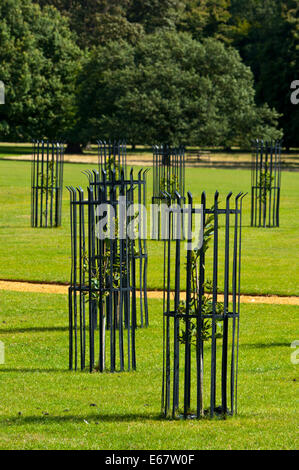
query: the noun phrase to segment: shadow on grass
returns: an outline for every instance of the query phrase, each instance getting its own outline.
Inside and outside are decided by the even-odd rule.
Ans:
[[[47,326],[43,327],[38,327],[18,328],[0,328],[0,334],[20,333],[37,332],[47,332],[45,331],[53,332],[57,332],[61,331],[62,332],[69,331],[69,327],[64,326],[58,327],[50,327]]]
[[[244,344],[240,344],[240,348],[258,349],[263,349],[275,347],[286,347],[290,348],[290,342],[278,342],[276,343],[256,343]]]
[[[32,149],[31,146],[2,146],[1,144],[0,148],[0,152],[1,156],[5,156],[6,154],[11,155],[17,155],[30,154],[32,153]]]
[[[101,376],[106,375],[114,376],[112,375],[120,376],[117,374],[122,374],[127,373],[129,374],[135,371],[128,371],[124,372],[117,368],[113,373],[108,369],[102,373],[97,370],[90,371],[88,365],[83,370],[79,367],[76,369],[69,370],[67,365],[62,368],[43,368],[35,367],[29,368],[31,367],[23,368],[10,368],[3,366],[2,369],[0,364],[0,373],[15,373],[13,372],[22,373],[68,373],[74,377],[77,376],[78,378],[81,374],[85,374],[89,376],[93,375],[97,375]]]
[[[2,369],[0,365],[0,375],[3,373],[11,373],[15,372],[24,373],[68,373],[77,372],[75,371],[70,371],[69,369],[65,368],[60,368],[62,369],[56,368],[4,368]]]
[[[35,415],[28,416],[22,417],[24,416],[2,416],[0,423],[2,425],[20,425],[41,424],[43,425],[53,423],[57,424],[62,423],[81,423],[85,425],[92,424],[110,423],[124,422],[157,421],[166,420],[160,413],[149,414],[151,413],[137,414],[133,413],[119,415],[115,414],[101,414],[99,410],[99,413],[88,414],[84,415],[73,415],[67,414],[64,416],[59,416],[43,415],[39,416]]]
[[[19,225],[16,223],[17,224],[13,224],[4,226],[0,226],[0,230],[5,229],[16,229],[16,227],[19,229],[26,229],[31,230],[32,226],[31,228],[30,225]],[[30,215],[29,213],[28,218],[29,220]]]

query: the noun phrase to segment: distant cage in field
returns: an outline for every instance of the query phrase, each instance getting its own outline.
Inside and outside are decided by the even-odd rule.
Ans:
[[[216,191],[212,207],[208,208],[205,193],[202,193],[200,207],[194,205],[192,195],[188,193],[189,216],[185,226],[185,241],[178,239],[173,243],[170,236],[164,242],[163,343],[164,347],[163,360],[162,411],[165,417],[180,418],[197,418],[232,415],[237,412],[237,390],[240,296],[241,240],[241,219],[243,194],[239,193],[231,204],[232,192],[227,195],[224,207],[220,207]],[[186,252],[183,245],[192,241],[191,233],[194,232],[195,218],[201,216],[201,230],[198,236],[200,243],[196,246],[189,246]],[[177,195],[177,202],[181,208],[168,217],[181,217],[185,209],[181,198]]]
[[[175,190],[184,198],[185,192],[185,149],[183,146],[173,147],[167,145],[153,146],[153,193],[152,200],[153,204],[158,203],[163,199],[163,193],[167,192],[171,195],[173,200],[175,200]]]
[[[258,227],[279,227],[280,194],[281,178],[281,141],[269,142],[265,142],[262,140],[255,140],[253,143],[252,160],[251,181],[251,226]]]
[[[44,228],[57,227],[61,225],[61,210],[62,202],[63,180],[64,149],[64,145],[58,142],[40,141],[33,141],[33,156],[31,170],[31,226]]]
[[[129,225],[134,225],[135,214],[130,213],[132,203],[143,202],[143,193],[146,182],[146,171],[140,171],[137,178],[130,172],[130,177],[126,180],[123,168],[117,178],[115,169],[111,172],[110,179],[104,170],[101,176],[95,171],[87,173],[89,177],[88,195],[86,199],[82,189],[69,187],[71,204],[70,208],[72,256],[71,281],[69,291],[69,368],[73,369],[89,367],[90,372],[95,369],[101,372],[108,370],[112,372],[118,370],[122,371],[136,369],[135,334],[138,324],[137,291],[140,296],[139,305],[141,324],[148,324],[147,294],[146,287],[146,269],[147,257],[145,240],[140,240],[128,235]],[[137,288],[136,275],[136,266],[138,259],[142,265],[140,288]],[[131,217],[124,217],[125,212]],[[138,224],[138,231],[142,229]]]
[[[98,147],[98,154],[99,172],[100,178],[103,170],[105,171],[108,179],[109,179],[113,170],[116,172],[116,176],[120,175],[121,170],[125,170],[124,171],[125,176],[127,176],[127,159],[126,140],[117,140],[111,141],[99,140],[97,141]]]
[[[153,147],[153,189],[152,202],[153,206],[152,223],[152,239],[161,239],[161,222],[159,210],[155,210],[155,206],[165,203],[165,194],[169,195],[172,201],[176,201],[176,191],[180,194],[183,200],[185,199],[185,149],[183,146],[173,147],[166,145],[156,146]]]

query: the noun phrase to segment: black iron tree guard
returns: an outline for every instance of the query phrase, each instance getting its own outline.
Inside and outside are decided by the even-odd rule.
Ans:
[[[253,143],[252,162],[251,181],[251,226],[260,227],[279,227],[280,190],[281,178],[281,141],[269,142],[265,142],[262,140],[255,140]]]
[[[86,367],[86,354],[89,354],[89,371],[97,369],[101,372],[105,370],[115,371],[136,368],[135,333],[137,325],[136,278],[136,266],[134,254],[136,250],[144,250],[144,246],[132,238],[128,236],[128,225],[135,218],[134,213],[131,218],[125,217],[121,211],[128,211],[133,200],[140,200],[145,184],[146,171],[140,171],[137,178],[133,178],[133,171],[130,172],[130,177],[126,179],[122,168],[118,177],[113,169],[108,180],[105,170],[101,175],[95,171],[89,173],[90,181],[87,200],[82,189],[69,187],[71,202],[71,225],[72,257],[71,284],[69,290],[69,367],[77,369],[79,355],[81,370]],[[141,292],[145,308],[145,322],[148,322],[147,309],[146,282],[145,276]],[[121,205],[118,196],[123,196]]]
[[[164,194],[166,192],[170,195],[172,200],[175,200],[175,193],[176,191],[181,195],[184,201],[185,195],[185,149],[183,146],[173,147],[165,144],[163,145],[153,147],[153,188],[152,205],[159,205],[164,202],[165,197]],[[161,213],[155,212],[154,211],[152,220],[153,224],[153,229],[152,238],[161,239],[161,221],[160,219]]]
[[[64,147],[62,143],[45,141],[33,141],[33,155],[31,171],[31,227],[57,227],[61,225],[61,215],[62,195],[63,175]]]
[[[201,243],[196,247],[189,247],[187,254],[183,248],[181,239],[176,240],[173,250],[170,234],[164,244],[164,296],[163,300],[164,318],[163,324],[164,338],[162,401],[162,410],[165,417],[201,418],[207,416],[234,414],[237,410],[237,379],[240,299],[241,233],[241,215],[243,194],[239,193],[231,205],[232,192],[227,195],[224,209],[219,207],[218,192],[215,193],[214,202],[212,208],[207,208],[205,192],[201,196],[201,208],[194,207],[192,195],[188,192],[188,201],[191,211],[186,224],[187,232],[184,239],[190,243],[192,239],[189,234],[194,230],[195,219],[200,213],[202,221]],[[173,213],[169,212],[169,217],[180,217],[184,211],[181,197],[177,194],[178,209]],[[180,292],[186,288],[186,297]],[[224,294],[219,296],[218,289]],[[220,223],[223,230],[219,231]]]
[[[115,171],[115,180],[119,179],[122,171],[124,172],[124,177],[127,178],[127,153],[125,140],[118,140],[110,141],[98,140],[98,157],[99,171],[97,176],[98,182],[104,174],[107,182],[112,179],[112,172]],[[133,267],[134,285],[136,285],[136,277],[138,277],[139,283],[140,327],[148,326],[148,312],[147,291],[146,287],[147,283],[147,278],[148,256],[146,238],[139,238],[135,241],[134,250],[131,254]],[[146,206],[146,181],[145,176],[148,170],[143,173],[139,172],[139,178],[143,182],[138,187],[137,194],[132,191],[127,192],[128,198],[131,198],[129,204],[136,203],[140,205]],[[108,191],[113,191],[113,197],[116,198],[120,195],[120,184],[116,183],[115,187],[108,185]],[[91,179],[96,176],[91,172],[86,172],[89,178],[90,183],[94,184]],[[130,182],[132,178],[132,169],[130,175]],[[133,196],[136,195],[135,201]],[[141,178],[141,174],[145,175]]]
[[[106,171],[107,175],[107,179],[109,179],[110,172],[114,169],[118,176],[120,172],[122,168],[126,177],[127,175],[127,159],[126,142],[123,140],[115,141],[111,141],[97,140],[98,148],[98,154],[99,172],[101,177],[102,170]]]
[[[140,208],[146,206],[146,176],[148,169],[139,171],[137,181],[133,176],[133,169],[131,169],[129,179],[125,178],[126,168],[110,168],[108,172],[104,170],[98,171],[87,171],[83,172],[88,176],[89,181],[89,185],[93,186],[96,190],[98,186],[106,188],[107,196],[109,200],[117,201],[121,195],[122,185],[126,185],[126,197],[128,206],[132,208],[136,205],[136,210],[141,216],[145,214],[140,213]],[[141,236],[134,239],[131,246],[133,248],[130,252],[130,258],[132,265],[132,284],[135,290],[137,289],[139,293],[139,310],[140,322],[138,326],[142,327],[149,325],[148,310],[147,287],[147,279],[148,257],[146,236]],[[136,304],[136,296],[134,296],[134,301]],[[134,185],[136,181],[136,186],[134,192]],[[130,217],[134,218],[132,212]],[[147,228],[143,224],[142,228]],[[139,288],[136,287],[139,282]],[[134,311],[137,311],[137,307]]]

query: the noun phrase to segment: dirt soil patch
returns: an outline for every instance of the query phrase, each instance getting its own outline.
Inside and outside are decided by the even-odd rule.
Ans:
[[[50,294],[68,294],[68,285],[40,283],[21,281],[16,281],[0,280],[0,290],[4,290],[22,292],[32,292]],[[262,295],[255,296],[251,295],[241,295],[240,298],[241,303],[252,303],[275,304],[295,305],[299,305],[299,296],[286,296],[268,295],[270,296]],[[148,298],[163,299],[163,291],[148,291]],[[219,302],[223,300],[223,295],[219,294],[218,298]],[[186,294],[182,291],[182,299]],[[137,290],[137,297],[139,294]]]

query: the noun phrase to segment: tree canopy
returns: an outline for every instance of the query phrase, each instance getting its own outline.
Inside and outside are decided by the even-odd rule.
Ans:
[[[230,146],[235,142],[242,143],[262,132],[269,137],[278,137],[279,133],[273,128],[278,115],[266,106],[258,109],[254,101],[253,76],[249,68],[244,65],[236,51],[213,39],[197,42],[189,34],[170,32],[149,34],[133,47],[124,42],[120,43],[113,42],[92,51],[82,68],[78,83],[79,115],[85,117],[80,124],[82,139],[89,140],[99,136],[125,136],[133,143],[143,143],[152,144],[156,142],[220,145]]]
[[[281,135],[272,131],[274,127],[282,128],[286,147],[299,146],[298,122],[299,108],[290,102],[291,82],[298,78],[299,5],[298,0],[173,0],[0,0],[0,79],[6,84],[6,104],[0,108],[0,138],[25,140],[34,135],[63,136],[70,142],[88,141],[101,132],[126,135],[133,141],[164,139],[186,139],[193,142],[229,145],[233,142],[246,142],[254,131],[257,137]]]
[[[5,105],[0,105],[0,133],[2,138],[21,140],[44,137],[53,138],[66,135],[75,118],[74,110],[75,71],[80,55],[80,51],[75,44],[66,21],[55,8],[48,7],[41,11],[38,5],[34,4],[29,0],[1,0],[0,7],[1,26],[0,31],[0,79],[5,83]]]
[[[299,146],[298,124],[299,120],[299,110],[290,102],[290,84],[299,75],[299,55],[298,51],[299,45],[298,41],[299,27],[299,4],[297,0],[266,0],[262,2],[258,0],[232,0],[232,16],[235,28],[233,44],[239,51],[245,63],[250,66],[254,74],[257,102],[271,104],[281,115],[279,122],[284,132],[284,141],[287,146],[294,145]]]

